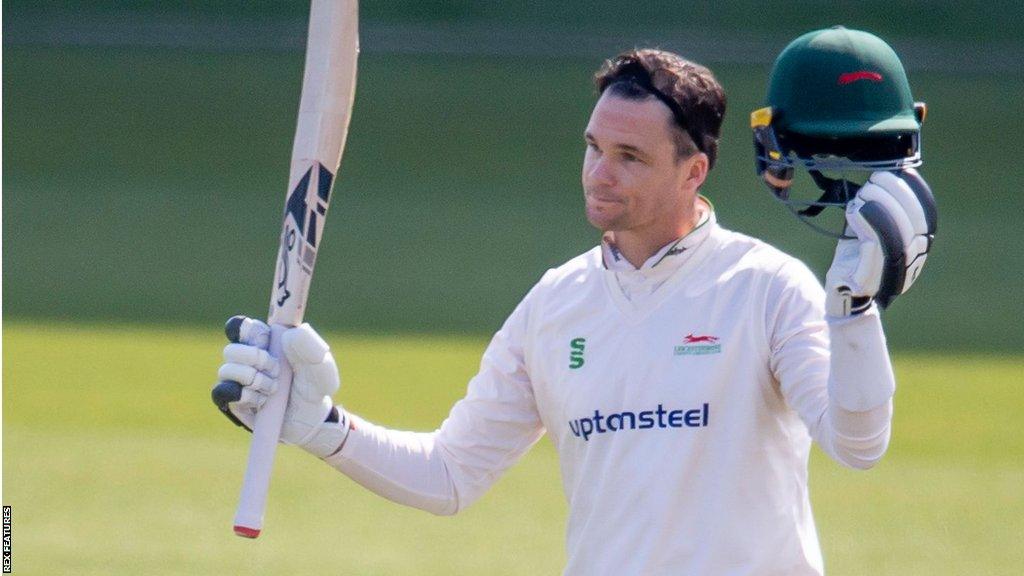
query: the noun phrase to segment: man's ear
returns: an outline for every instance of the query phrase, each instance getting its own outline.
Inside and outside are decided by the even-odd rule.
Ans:
[[[684,186],[688,189],[699,189],[703,184],[706,179],[709,168],[709,160],[707,155],[702,152],[696,152],[684,161]]]

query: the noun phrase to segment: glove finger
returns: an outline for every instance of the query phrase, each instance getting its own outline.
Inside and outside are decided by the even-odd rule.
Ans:
[[[243,364],[230,363],[226,363],[221,365],[218,371],[218,377],[222,380],[228,380],[237,382],[246,388],[265,395],[271,395],[277,390],[277,380],[251,366]]]
[[[877,172],[871,175],[871,180],[882,186],[886,191],[899,201],[913,222],[915,235],[906,245],[906,271],[900,293],[905,293],[914,283],[922,270],[933,239],[937,223],[937,209],[934,198],[928,185],[915,170],[909,169],[902,172]]]
[[[253,427],[254,412],[247,410],[241,409],[236,405],[242,398],[243,387],[236,382],[230,381],[221,381],[211,391],[212,400],[221,412],[234,423],[251,431]]]
[[[225,323],[225,333],[230,342],[252,345],[262,349],[269,348],[270,330],[269,326],[259,320],[254,319],[239,315],[235,315]]]
[[[929,186],[916,170],[912,168],[907,168],[896,174],[907,183],[914,194],[917,198],[925,214],[927,226],[927,234],[934,235],[937,230],[937,205],[933,194]]]
[[[897,201],[904,212],[908,217],[914,235],[928,233],[929,224],[925,210],[918,197],[911,188],[908,182],[891,172],[876,172],[871,175],[869,182],[876,185]],[[874,198],[865,197],[866,201]]]
[[[211,394],[214,404],[223,410],[228,408],[229,403],[236,402],[241,398],[242,386],[236,382],[226,380],[220,382],[212,389]]]
[[[856,238],[855,242],[866,241],[864,240],[878,242],[877,234],[860,212],[865,203],[864,199],[857,197],[848,203],[845,212],[847,227],[847,233],[851,232]]]
[[[899,228],[888,207],[879,202],[867,201],[857,212],[874,231],[878,238],[884,259],[878,291],[874,296],[880,307],[885,308],[896,295],[902,293],[906,270],[905,247]]]
[[[927,225],[927,235],[915,237],[913,245],[908,253],[908,266],[903,291],[906,292],[914,283],[922,270],[934,239],[934,235],[937,229],[937,206],[930,187],[915,169],[905,169],[896,174],[905,181],[917,198],[925,214]]]
[[[322,362],[329,351],[329,346],[308,323],[304,323],[298,327],[285,331],[282,342],[283,349],[288,360],[293,366],[300,366],[304,364],[318,364]]]
[[[904,249],[910,245],[916,232],[914,223],[911,217],[900,202],[889,191],[869,180],[858,192],[858,196],[867,204],[873,202],[879,205],[874,210],[884,210],[887,214],[888,218],[896,226],[890,227],[890,233],[894,232],[898,234],[902,241]],[[925,227],[923,212],[919,211],[921,228],[923,234]],[[908,188],[904,192],[911,197],[915,206],[920,207]]]
[[[232,405],[234,412],[246,411],[254,414],[266,403],[267,396],[247,387],[242,389],[241,396],[238,402]]]
[[[242,344],[233,343],[225,346],[223,353],[223,358],[226,363],[231,363],[247,365],[275,377],[279,374],[279,364],[277,360],[270,355],[267,351],[254,346]]]
[[[851,286],[853,293],[857,295],[873,295],[878,293],[882,279],[885,257],[879,244],[871,241],[862,241],[858,246],[857,268],[852,275],[852,282],[856,286]]]
[[[272,395],[277,391],[278,384],[277,379],[270,376],[263,372],[257,372],[253,382],[248,386],[246,388],[267,396]]]
[[[229,380],[237,382],[243,386],[249,386],[255,378],[258,371],[254,367],[242,364],[232,363],[223,363],[218,370],[218,378],[222,380]]]

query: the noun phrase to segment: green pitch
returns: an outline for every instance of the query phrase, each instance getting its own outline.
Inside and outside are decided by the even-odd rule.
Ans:
[[[3,309],[7,318],[214,324],[233,313],[263,314],[270,286],[302,70],[302,53],[219,53],[183,51],[15,47],[4,52]],[[592,247],[599,239],[583,218],[580,176],[584,129],[595,97],[589,77],[604,55],[593,58],[517,58],[376,54],[363,55],[350,135],[318,261],[310,305],[318,326],[365,331],[491,334],[544,271]],[[925,174],[934,189],[940,206],[939,233],[925,272],[909,297],[897,300],[885,321],[894,348],[958,351],[1018,351],[1024,302],[1016,291],[1024,265],[1024,237],[1018,232],[1024,207],[1024,163],[994,161],[1024,130],[1021,117],[1006,108],[1024,92],[1024,80],[1010,76],[963,76],[941,71],[912,73],[915,97],[928,102],[930,112],[924,131]],[[722,225],[762,238],[808,262],[822,277],[835,244],[798,224],[755,179],[748,112],[762,106],[768,67],[736,64],[714,67],[730,96],[719,163],[704,191],[714,202]]]
[[[459,517],[440,518],[383,501],[293,447],[279,453],[264,535],[254,543],[233,536],[230,527],[247,448],[247,435],[217,413],[208,400],[223,339],[215,328],[205,331],[6,323],[3,336],[4,503],[13,506],[13,567],[16,574],[276,574],[339,571],[362,574],[555,574],[561,569],[565,510],[554,451],[546,438],[483,499]],[[1022,356],[1001,357],[903,354],[896,356],[899,387],[892,449],[880,466],[867,473],[843,470],[816,452],[811,482],[820,534],[830,575],[1018,574],[1024,556],[1024,425],[1019,387]],[[486,340],[437,337],[364,337],[328,335],[344,371],[341,399],[354,411],[390,427],[427,430],[439,424],[475,370]]]

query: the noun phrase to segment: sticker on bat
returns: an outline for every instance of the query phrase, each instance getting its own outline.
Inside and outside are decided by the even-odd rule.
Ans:
[[[286,202],[284,229],[282,233],[279,254],[278,270],[276,287],[277,295],[275,302],[280,308],[290,297],[292,293],[288,290],[289,264],[292,251],[296,246],[297,235],[302,233],[304,228],[307,209],[307,197],[312,171],[311,167],[303,176],[292,191]]]
[[[316,196],[313,200],[313,206],[310,205],[310,188],[314,167],[310,167],[299,181],[287,199],[285,213],[285,226],[281,239],[280,260],[278,264],[278,279],[276,287],[278,294],[274,302],[280,307],[292,296],[288,288],[288,282],[293,250],[300,249],[297,260],[305,274],[312,274],[320,232],[318,220],[325,217],[334,175],[321,164],[317,163],[317,181],[315,185]],[[301,248],[296,245],[300,238],[305,242]]]
[[[311,177],[312,169],[311,167],[300,180],[288,198],[286,205],[286,220],[288,215],[292,216],[300,234],[304,231],[305,218],[307,209],[307,201],[308,189]]]
[[[287,222],[281,238],[281,247],[279,251],[280,257],[278,264],[278,281],[276,287],[279,295],[276,302],[279,307],[283,306],[286,301],[290,298],[291,294],[287,287],[289,268],[289,254],[294,249],[296,241],[296,232]]]

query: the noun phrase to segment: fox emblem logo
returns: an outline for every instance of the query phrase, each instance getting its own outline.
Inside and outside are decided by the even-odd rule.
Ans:
[[[719,337],[710,335],[697,335],[690,333],[683,338],[683,344],[675,346],[674,353],[677,356],[681,356],[717,354],[721,353],[722,346],[719,342]]]

